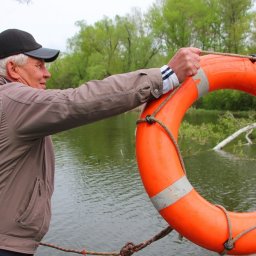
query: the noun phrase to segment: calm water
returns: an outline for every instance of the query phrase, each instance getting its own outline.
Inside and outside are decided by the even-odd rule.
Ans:
[[[43,242],[53,243],[60,246],[80,250],[84,248],[91,251],[119,251],[126,243],[130,241],[136,244],[148,239],[167,227],[166,223],[154,208],[143,188],[137,168],[135,156],[135,122],[138,117],[138,113],[130,113],[56,135],[53,138],[56,151],[56,173],[55,190],[53,198],[53,215],[50,229]],[[256,176],[254,160],[245,160],[229,154],[220,155],[212,151],[205,151],[194,156],[188,156],[184,159],[189,179],[194,187],[208,200],[216,204],[220,204],[233,211],[252,211],[256,209],[256,194],[255,190]],[[133,255],[159,256],[188,255],[218,255],[201,248],[185,239],[180,241],[176,232],[172,232],[165,238],[154,243],[145,249]],[[41,246],[37,252],[36,256],[73,255]],[[245,148],[248,155],[254,156],[256,152],[255,145]],[[187,143],[182,141],[181,147]]]

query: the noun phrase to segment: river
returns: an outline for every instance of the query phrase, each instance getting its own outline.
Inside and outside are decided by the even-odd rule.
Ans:
[[[148,239],[165,228],[167,224],[151,203],[144,189],[138,172],[135,154],[135,123],[139,114],[135,112],[130,112],[122,115],[55,135],[53,137],[56,155],[55,191],[52,202],[52,219],[50,229],[43,241],[64,247],[78,250],[99,251],[107,252],[120,250],[126,243],[130,241],[136,244]],[[256,207],[256,194],[255,190],[256,176],[254,159],[248,160],[233,155],[229,153],[221,154],[208,150],[194,155],[186,156],[184,160],[189,180],[201,195],[214,204],[220,204],[232,211],[254,211]],[[134,255],[158,256],[191,255],[199,256],[204,255],[218,255],[194,244],[186,239],[180,240],[178,234],[174,231],[166,237],[152,244]],[[40,246],[36,256],[50,256],[73,255],[43,246]],[[256,150],[255,145],[248,147],[248,154],[255,155]]]

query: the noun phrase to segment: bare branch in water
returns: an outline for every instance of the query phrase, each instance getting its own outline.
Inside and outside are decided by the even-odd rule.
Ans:
[[[249,136],[252,131],[252,130],[256,128],[256,123],[253,123],[249,125],[240,129],[222,141],[212,149],[216,150],[220,150],[230,142],[234,140],[236,138],[242,133],[247,132],[246,137],[248,144],[252,144],[252,142],[249,138]]]

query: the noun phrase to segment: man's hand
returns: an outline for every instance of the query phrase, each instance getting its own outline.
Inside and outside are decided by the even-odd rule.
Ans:
[[[179,49],[173,57],[169,62],[168,65],[175,73],[178,78],[180,83],[181,83],[189,76],[194,76],[197,72],[200,67],[200,56],[201,50],[197,48],[191,47],[187,47],[189,48],[183,48]]]

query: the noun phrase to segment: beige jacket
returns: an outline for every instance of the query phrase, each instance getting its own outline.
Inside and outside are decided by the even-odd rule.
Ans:
[[[109,77],[101,81],[91,81],[75,89],[57,90],[47,90],[35,89],[19,83],[11,83],[0,79],[0,204],[0,248],[8,250],[31,254],[35,253],[40,241],[48,230],[51,213],[50,202],[54,186],[54,153],[50,135],[130,110],[154,98],[158,98],[162,93],[162,78],[159,68],[133,72]]]

